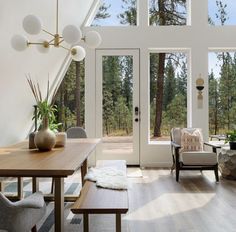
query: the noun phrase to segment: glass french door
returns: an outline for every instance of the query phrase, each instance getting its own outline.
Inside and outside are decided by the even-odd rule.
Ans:
[[[139,50],[97,50],[96,53],[96,137],[102,138],[102,141],[97,148],[96,153],[96,159],[121,159],[126,160],[128,164],[135,165],[139,165],[139,130],[140,126],[139,93]]]

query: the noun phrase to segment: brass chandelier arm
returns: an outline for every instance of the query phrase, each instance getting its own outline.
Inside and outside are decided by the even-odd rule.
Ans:
[[[51,33],[44,29],[41,30],[48,34],[54,37],[54,34]]]
[[[71,51],[71,49],[69,49],[61,45],[60,46],[60,47],[68,51]]]
[[[59,12],[58,7],[59,7],[58,0],[56,2],[56,34],[58,34],[58,30],[59,18],[58,16]]]
[[[44,45],[44,43],[40,42],[28,42],[27,45]]]

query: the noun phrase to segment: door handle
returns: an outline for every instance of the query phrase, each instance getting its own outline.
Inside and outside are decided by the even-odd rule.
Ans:
[[[135,115],[138,116],[139,114],[139,109],[136,105],[135,110]]]

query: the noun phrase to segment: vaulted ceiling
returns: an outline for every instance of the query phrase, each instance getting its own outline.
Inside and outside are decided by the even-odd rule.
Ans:
[[[56,0],[6,0],[8,1],[0,0],[0,27],[1,31],[0,54],[0,129],[1,133],[0,140],[0,146],[16,142],[25,138],[29,132],[32,126],[32,120],[33,106],[35,102],[26,80],[25,74],[29,74],[40,83],[41,88],[46,90],[48,76],[52,85],[63,72],[63,68],[68,60],[67,58],[68,52],[61,48],[51,48],[49,53],[43,54],[39,53],[35,47],[28,48],[26,51],[18,52],[12,49],[10,43],[12,35],[19,34],[27,36],[29,40],[36,41],[39,39],[48,38],[44,33],[34,36],[27,35],[22,26],[22,21],[25,16],[29,14],[37,15],[42,20],[43,28],[51,32],[55,33],[56,7]],[[59,0],[59,32],[68,24],[73,24],[78,26],[82,25],[89,11],[93,4],[94,0]]]

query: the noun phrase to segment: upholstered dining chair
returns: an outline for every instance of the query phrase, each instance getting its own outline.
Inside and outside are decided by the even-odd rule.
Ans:
[[[66,133],[67,133],[67,138],[87,138],[87,135],[85,130],[81,127],[72,127],[68,129]]]
[[[46,207],[43,196],[42,192],[37,192],[28,197],[24,199],[14,203],[10,201],[0,192],[0,230],[11,232],[25,232],[29,231],[36,232],[37,230],[36,224],[42,219],[46,212]]]
[[[171,149],[173,160],[173,165],[170,171],[176,170],[176,181],[179,182],[179,174],[180,170],[214,170],[215,176],[216,181],[219,182],[218,169],[217,155],[215,152],[205,151],[204,148],[204,144],[203,140],[202,131],[200,128],[171,128]]]
[[[84,129],[81,127],[73,127],[69,128],[66,132],[67,134],[67,138],[75,139],[76,138],[87,138],[87,135],[85,129]],[[54,177],[52,180],[51,191],[52,194],[54,190]]]

